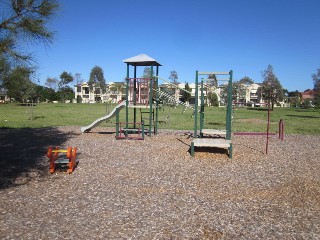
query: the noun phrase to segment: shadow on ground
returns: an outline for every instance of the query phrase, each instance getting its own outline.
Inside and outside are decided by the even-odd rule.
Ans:
[[[71,137],[71,133],[60,132],[57,128],[43,128],[41,129],[0,129],[0,189],[8,188],[20,185],[25,184],[33,179],[38,178],[38,179],[48,174],[48,167],[49,165],[48,160],[45,156],[48,146],[61,146],[65,147],[64,143]]]
[[[316,118],[320,118],[320,116],[315,116],[301,115],[299,115],[289,114],[285,116],[290,117],[305,118],[310,118],[311,119]]]

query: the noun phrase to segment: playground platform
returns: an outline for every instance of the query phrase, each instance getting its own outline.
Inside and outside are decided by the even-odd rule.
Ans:
[[[202,134],[209,135],[214,135],[224,137],[226,136],[226,130],[209,129],[202,129]]]

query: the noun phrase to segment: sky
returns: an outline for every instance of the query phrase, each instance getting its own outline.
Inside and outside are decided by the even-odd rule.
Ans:
[[[130,0],[59,0],[60,8],[48,27],[55,32],[54,43],[46,47],[42,45],[30,46],[39,66],[37,76],[43,86],[48,77],[58,77],[64,71],[74,74],[80,73],[83,81],[88,81],[92,68],[97,65],[103,69],[106,82],[122,82],[126,75],[126,65],[122,60],[141,54],[145,54],[157,60],[162,66],[159,70],[159,76],[168,79],[172,70],[178,72],[178,81],[191,83],[195,81],[195,70],[210,72],[226,71],[233,70],[234,74],[233,79],[237,81],[246,76],[258,83],[263,81],[261,73],[271,64],[277,77],[284,88],[290,91],[302,91],[313,88],[312,76],[320,66],[320,0],[314,0]],[[142,75],[143,67],[138,67],[138,77]],[[130,77],[134,74],[132,69]]]

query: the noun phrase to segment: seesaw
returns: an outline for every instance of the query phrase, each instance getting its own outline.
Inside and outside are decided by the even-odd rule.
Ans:
[[[68,173],[72,173],[75,168],[77,164],[76,156],[77,150],[77,148],[68,147],[65,151],[65,149],[59,149],[59,147],[55,147],[55,150],[51,145],[48,149],[47,156],[49,158],[50,164],[50,168],[49,166],[50,173],[54,173],[57,166],[68,166],[68,170],[67,171]],[[60,152],[61,153],[63,154],[59,156]]]

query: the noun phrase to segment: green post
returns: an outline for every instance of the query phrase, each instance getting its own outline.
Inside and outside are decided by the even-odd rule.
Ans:
[[[133,105],[136,105],[136,91],[137,93],[136,84],[136,66],[134,66],[134,77],[133,86],[134,84],[133,89]],[[134,121],[133,119],[134,124],[134,128],[136,128],[136,108],[134,108]]]
[[[155,133],[153,134],[158,134],[158,116],[159,100],[158,102],[159,98],[159,94],[157,90],[158,90],[158,78],[154,78],[155,82],[156,96],[156,109],[155,124]],[[156,71],[156,76],[159,76],[159,66],[157,66]]]
[[[153,90],[152,86],[153,84],[153,64],[151,67],[150,77],[149,86],[149,136],[151,136],[152,130],[152,119],[153,115],[152,106]]]
[[[194,112],[195,110],[194,117],[194,138],[197,138],[197,122],[198,106],[198,70],[196,71],[195,88],[195,108]]]
[[[226,138],[227,140],[231,140],[231,129],[232,111],[232,77],[233,73],[232,69],[229,73],[230,76],[228,84],[228,102],[227,106],[226,123]]]
[[[126,86],[126,129],[128,129],[129,115],[128,111],[130,110],[128,110],[129,104],[129,63],[127,63],[127,71]]]
[[[119,137],[119,110],[116,110],[116,137]]]
[[[203,132],[204,122],[204,97],[203,84],[203,80],[201,80],[201,100],[200,115],[200,135],[201,139],[203,137],[203,133],[202,130]]]
[[[142,139],[144,139],[145,130],[143,129],[145,129],[144,126],[144,121],[143,119],[141,124],[142,132]]]
[[[191,142],[191,151],[190,149],[191,153],[191,156],[194,157],[194,142]]]
[[[231,142],[229,149],[229,158],[232,159],[232,151],[233,149],[232,144]]]

